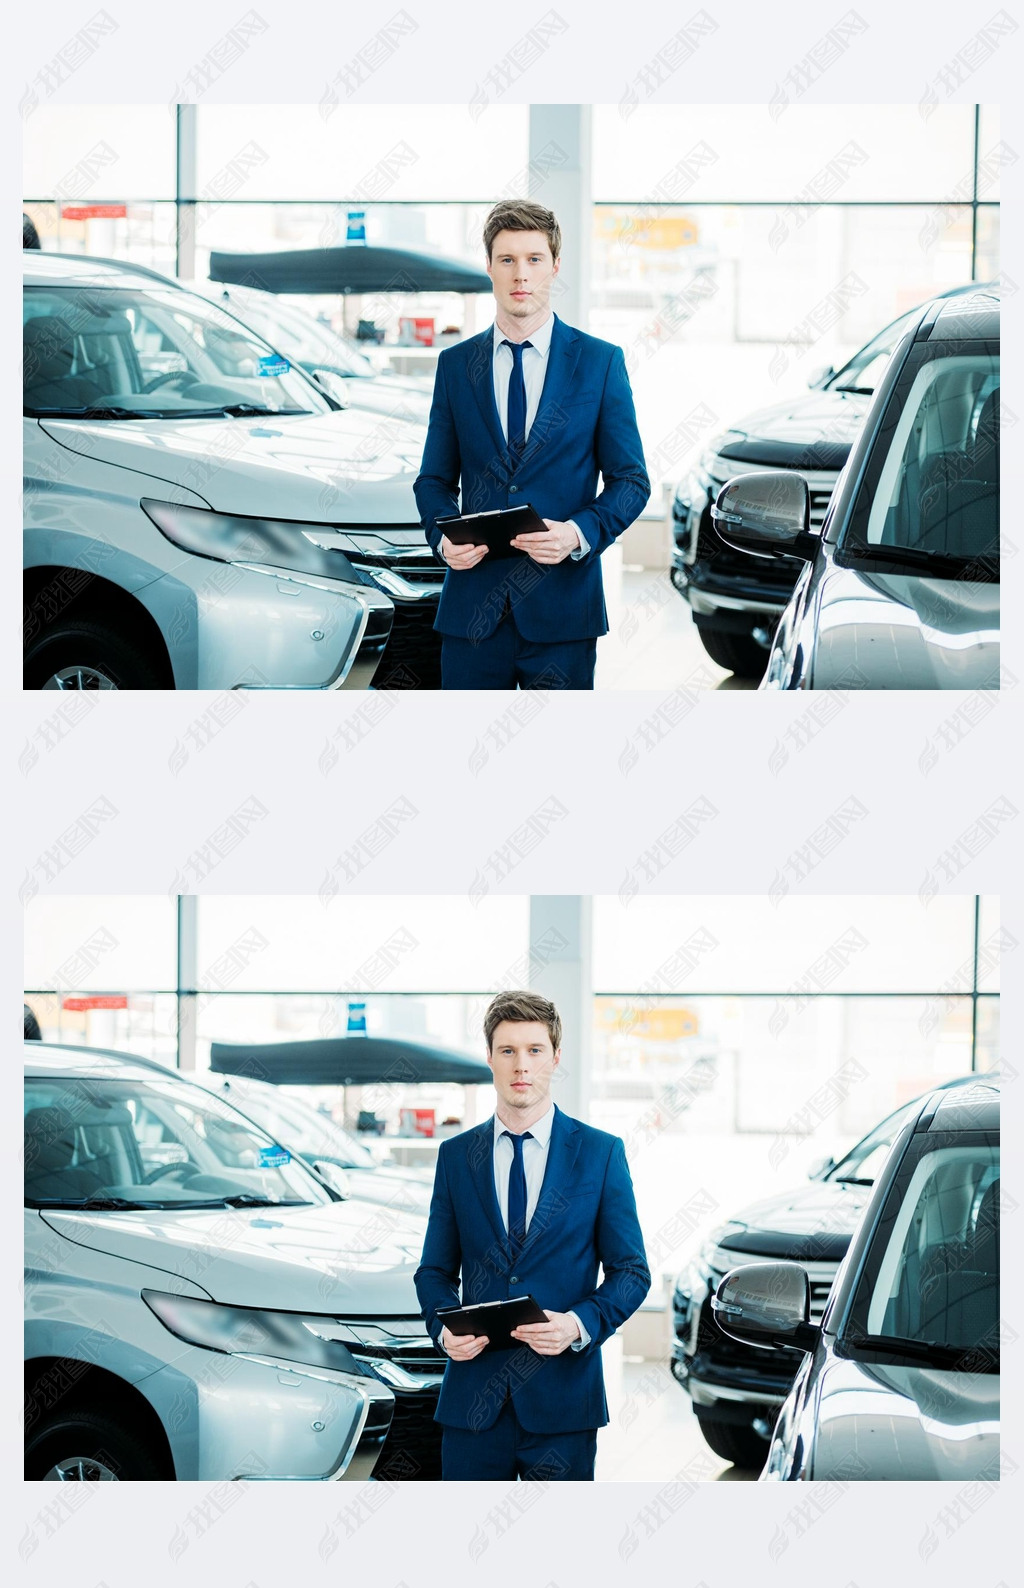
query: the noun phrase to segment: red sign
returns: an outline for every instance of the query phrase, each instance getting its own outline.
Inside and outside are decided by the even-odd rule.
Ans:
[[[67,1011],[83,1011],[95,1009],[127,1009],[128,1001],[126,995],[88,995],[86,996],[69,996],[64,998],[62,1004],[63,1009]]]
[[[64,205],[61,211],[61,218],[71,220],[84,220],[92,218],[126,218],[126,204],[84,204],[82,205]]]
[[[410,1134],[433,1137],[435,1126],[435,1110],[431,1108],[400,1108],[400,1130],[402,1134]]]

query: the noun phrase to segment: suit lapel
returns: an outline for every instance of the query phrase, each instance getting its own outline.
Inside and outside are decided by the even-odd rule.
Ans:
[[[480,412],[498,454],[506,461],[508,457],[506,443],[502,432],[494,395],[493,352],[493,325],[467,342],[468,357],[467,370],[471,387]]]
[[[582,347],[582,338],[555,315],[544,383],[537,412],[528,438],[524,461],[530,458],[543,443],[552,422],[559,429],[561,403],[568,393],[575,375]]]
[[[467,1159],[469,1171],[474,1184],[480,1205],[483,1209],[495,1236],[503,1248],[507,1248],[507,1233],[502,1221],[494,1181],[493,1119],[489,1119],[469,1133],[471,1139],[467,1141]]]
[[[568,1208],[570,1204],[565,1191],[572,1178],[583,1135],[576,1121],[562,1112],[556,1104],[545,1172],[537,1205],[529,1224],[522,1252],[526,1253],[540,1240]]]

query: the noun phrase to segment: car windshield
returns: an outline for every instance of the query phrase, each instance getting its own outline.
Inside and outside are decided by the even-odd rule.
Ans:
[[[889,1116],[852,1148],[850,1152],[825,1174],[824,1179],[838,1183],[851,1182],[872,1184],[896,1137],[911,1114],[920,1107],[919,1101],[913,1101]]]
[[[25,1196],[28,1206],[184,1207],[189,1206],[325,1203],[331,1200],[310,1172],[271,1137],[222,1101],[174,1080],[45,1077],[25,1080]]]
[[[999,1309],[999,1147],[992,1133],[972,1132],[920,1133],[913,1138],[891,1188],[868,1254],[843,1334],[861,1345],[889,1343],[899,1355],[898,1342],[906,1343],[908,1357],[932,1350],[941,1366],[944,1353],[967,1354],[997,1350]]]
[[[825,389],[832,390],[872,393],[895,347],[912,321],[919,316],[920,310],[915,308],[885,328],[854,355],[846,365],[825,383]]]
[[[239,1092],[234,1105],[295,1151],[307,1159],[326,1158],[339,1162],[345,1169],[374,1169],[377,1163],[370,1153],[327,1115],[293,1097],[283,1093]]]
[[[151,287],[26,287],[23,297],[24,409],[29,416],[84,416],[117,419],[328,412],[331,408],[312,382],[269,344],[218,307],[188,292],[155,284]]]
[[[321,364],[330,366],[347,377],[372,378],[377,374],[369,360],[348,347],[332,329],[293,305],[286,305],[253,296],[230,298],[225,307],[294,360],[306,366]]]
[[[935,577],[970,577],[979,584],[998,581],[1000,422],[999,358],[995,350],[964,348],[964,344],[926,342],[913,349],[890,400],[840,549],[852,558],[910,572],[934,570]]]

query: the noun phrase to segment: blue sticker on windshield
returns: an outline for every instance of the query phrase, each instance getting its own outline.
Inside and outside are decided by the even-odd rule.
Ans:
[[[277,355],[270,355],[259,359],[257,367],[257,374],[261,377],[274,377],[286,375],[291,367],[290,362],[287,358]]]
[[[263,1168],[276,1168],[288,1164],[291,1160],[291,1154],[288,1150],[276,1145],[272,1147],[265,1147],[260,1150],[259,1166]]]

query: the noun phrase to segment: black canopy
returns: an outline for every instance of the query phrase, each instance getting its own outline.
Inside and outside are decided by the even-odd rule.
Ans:
[[[492,1084],[492,1073],[487,1065],[458,1052],[398,1039],[356,1036],[266,1044],[212,1043],[211,1048],[211,1068],[214,1072],[263,1080],[273,1084],[308,1085],[365,1085],[383,1083],[435,1083]]]
[[[407,250],[365,245],[352,245],[309,250],[288,250],[265,253],[211,252],[210,279],[277,293],[308,294],[337,293],[438,292],[474,293],[491,291],[491,280],[484,271],[457,261]]]

